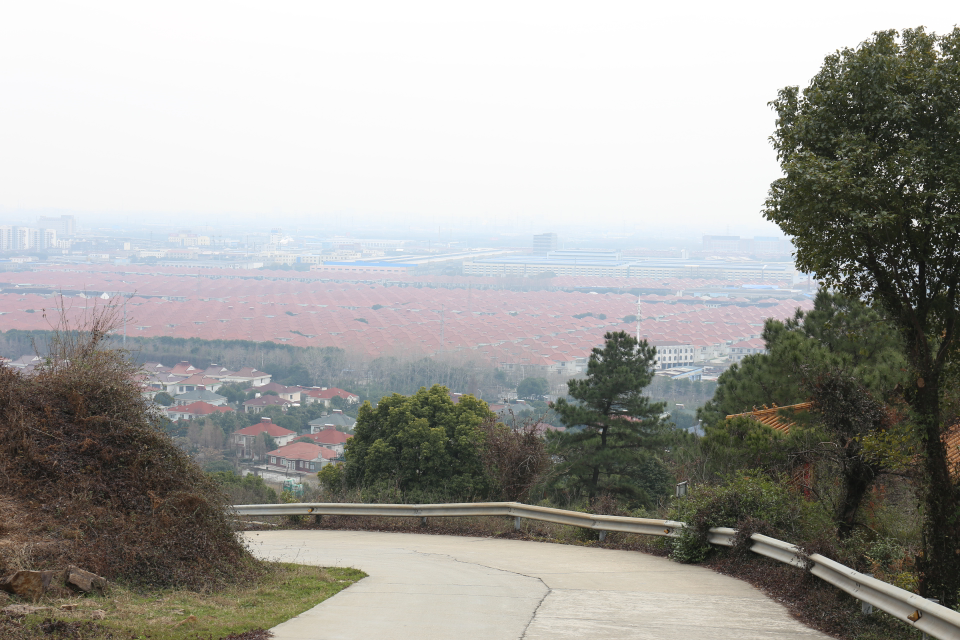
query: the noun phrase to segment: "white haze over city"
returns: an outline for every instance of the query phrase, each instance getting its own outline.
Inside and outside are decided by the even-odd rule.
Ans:
[[[829,52],[861,42],[880,29],[925,26],[940,33],[952,29],[957,15],[954,2],[843,2],[818,0],[805,3],[484,2],[480,3],[366,2],[221,2],[33,2],[7,3],[0,25],[0,216],[4,223],[33,222],[39,212],[77,213],[91,222],[165,221],[210,224],[226,221],[291,226],[325,219],[550,229],[566,225],[636,231],[646,229],[710,233],[777,234],[759,214],[768,186],[780,173],[768,139],[775,119],[767,104],[784,85],[806,85]]]

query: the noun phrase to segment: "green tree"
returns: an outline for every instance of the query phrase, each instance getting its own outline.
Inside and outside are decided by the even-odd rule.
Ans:
[[[902,344],[895,329],[879,311],[844,295],[821,290],[816,295],[813,309],[805,313],[798,310],[794,317],[785,321],[767,320],[762,334],[768,354],[749,355],[720,375],[714,396],[697,413],[708,429],[721,426],[727,415],[742,413],[766,406],[783,406],[800,403],[810,399],[812,377],[828,370],[841,371],[862,381],[863,386],[875,395],[884,396],[905,380],[902,369],[906,366]]]
[[[243,476],[237,475],[233,470],[211,472],[210,475],[228,492],[231,504],[274,504],[278,502],[278,497],[276,491],[265,484],[263,478],[250,474]]]
[[[885,400],[895,399],[897,387],[903,383],[904,355],[899,336],[879,311],[841,294],[819,291],[812,310],[784,322],[769,320],[762,333],[769,353],[752,355],[720,376],[716,394],[698,413],[705,423],[706,436],[702,443],[714,473],[721,476],[739,466],[764,468],[773,475],[787,471],[791,464],[807,462],[814,458],[828,461],[841,481],[834,515],[840,537],[851,535],[863,497],[878,476],[903,465],[864,446],[864,441],[883,442],[896,426]],[[759,407],[788,405],[813,400],[812,415],[786,415],[783,419],[796,423],[789,436],[781,437],[765,426],[748,419],[726,420],[726,415],[742,413]],[[806,431],[817,430],[816,438]]]
[[[522,399],[542,400],[549,392],[549,385],[547,379],[540,377],[528,377],[521,380],[517,387],[517,396]]]
[[[161,392],[156,394],[154,398],[154,402],[159,405],[163,406],[168,407],[174,404],[175,400],[171,395],[166,392]]]
[[[798,87],[783,88],[772,105],[778,117],[772,140],[785,176],[772,183],[764,214],[794,240],[797,267],[855,297],[863,296],[882,305],[904,338],[913,379],[904,391],[925,448],[924,553],[920,563],[921,595],[937,597],[950,606],[957,604],[960,580],[960,488],[951,479],[941,435],[944,427],[941,404],[949,365],[957,350],[958,290],[960,280],[960,138],[960,29],[940,37],[920,29],[879,32],[855,49],[846,49],[827,56],[821,69],[801,95]]]
[[[552,407],[568,430],[549,434],[550,451],[558,458],[557,475],[572,487],[586,492],[590,500],[601,494],[617,495],[641,503],[650,504],[669,487],[669,476],[653,452],[655,445],[663,443],[670,425],[661,418],[665,404],[652,402],[642,393],[652,379],[656,350],[645,341],[638,341],[625,332],[608,332],[604,348],[594,348],[589,359],[586,378],[568,381],[568,394],[576,403],[559,398]]]
[[[346,481],[351,486],[385,484],[397,488],[405,500],[415,500],[440,494],[452,499],[468,499],[485,494],[487,482],[481,458],[484,436],[481,426],[484,421],[495,417],[485,402],[468,395],[461,396],[458,403],[453,402],[446,387],[435,385],[429,389],[423,388],[411,396],[395,394],[381,399],[376,408],[365,402],[359,410],[354,435],[346,444]]]
[[[224,384],[216,390],[218,394],[226,397],[227,401],[231,403],[241,403],[247,399],[247,389],[243,386],[237,383]]]

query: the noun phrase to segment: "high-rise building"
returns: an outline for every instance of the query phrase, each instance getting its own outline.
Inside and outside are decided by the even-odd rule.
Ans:
[[[558,250],[558,237],[556,233],[544,233],[544,234],[533,235],[533,250],[534,254],[540,254],[545,255],[550,252]]]
[[[73,215],[62,215],[58,217],[41,216],[38,220],[38,228],[51,229],[55,230],[58,237],[72,237],[75,233],[75,219]]]
[[[13,229],[13,249],[18,250],[24,250],[32,248],[31,243],[31,229],[27,227],[15,226]]]
[[[13,227],[8,225],[4,226],[0,226],[0,251],[8,251],[14,249],[13,240]]]
[[[37,249],[47,249],[56,247],[57,233],[56,229],[43,228],[39,229],[31,229],[29,231],[29,239],[30,248]]]

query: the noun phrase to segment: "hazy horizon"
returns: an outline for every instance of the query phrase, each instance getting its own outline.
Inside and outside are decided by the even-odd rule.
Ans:
[[[875,30],[923,25],[942,34],[954,26],[946,2],[817,2],[801,8],[705,3],[682,5],[495,3],[473,8],[436,3],[260,4],[165,3],[161,8],[117,3],[23,3],[9,8],[0,27],[0,175],[0,220],[33,224],[37,215],[75,213],[87,227],[161,222],[179,226],[226,225],[345,229],[457,227],[467,229],[527,232],[595,230],[600,233],[780,235],[759,213],[770,182],[780,173],[768,140],[775,119],[767,104],[784,85],[805,85],[831,51],[859,44]]]

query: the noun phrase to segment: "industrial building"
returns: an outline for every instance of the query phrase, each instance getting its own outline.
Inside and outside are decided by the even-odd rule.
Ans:
[[[562,250],[549,252],[546,256],[511,256],[480,259],[465,262],[463,266],[464,275],[511,277],[534,277],[546,274],[557,276],[601,276],[621,278],[677,278],[780,283],[793,281],[795,270],[791,262],[764,262],[744,260],[733,261],[656,258],[627,260],[617,251],[588,251]]]

